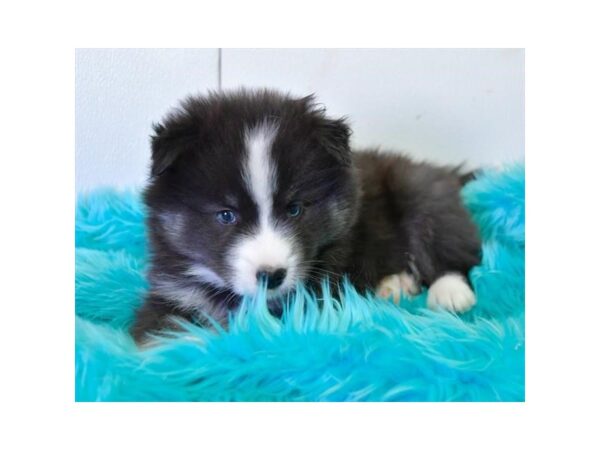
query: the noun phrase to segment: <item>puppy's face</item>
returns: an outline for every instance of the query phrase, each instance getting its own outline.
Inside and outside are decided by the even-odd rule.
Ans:
[[[263,90],[257,93],[240,93],[189,99],[160,125],[155,127],[156,134],[153,138],[153,176],[145,196],[150,215],[150,231],[154,244],[179,265],[182,274],[218,288],[229,289],[241,295],[253,295],[262,281],[266,285],[270,296],[281,295],[315,274],[311,270],[322,247],[343,235],[351,223],[355,207],[355,187],[348,144],[349,130],[342,120],[330,120],[312,104],[312,98],[293,99]]]

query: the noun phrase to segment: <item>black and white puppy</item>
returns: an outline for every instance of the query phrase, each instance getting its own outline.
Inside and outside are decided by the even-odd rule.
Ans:
[[[371,150],[352,153],[349,146],[350,130],[343,119],[330,119],[312,97],[294,98],[270,90],[243,91],[188,98],[153,129],[151,178],[144,197],[148,212],[148,227],[151,247],[150,290],[131,330],[138,343],[146,340],[150,334],[174,327],[172,317],[205,323],[206,314],[223,323],[245,295],[254,295],[263,281],[270,299],[285,297],[299,283],[318,284],[323,277],[335,278],[347,275],[359,290],[377,290],[381,296],[399,299],[401,291],[415,295],[422,286],[429,286],[428,305],[461,312],[473,306],[476,299],[466,279],[467,272],[480,261],[480,242],[477,229],[460,200],[459,192],[465,179],[457,170],[414,162],[403,156]]]

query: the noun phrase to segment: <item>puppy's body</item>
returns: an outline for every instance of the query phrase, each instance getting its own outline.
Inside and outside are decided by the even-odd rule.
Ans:
[[[270,299],[282,298],[300,282],[317,284],[325,274],[331,278],[347,275],[359,290],[374,289],[388,276],[418,289],[421,285],[432,286],[432,303],[460,311],[455,302],[472,294],[464,280],[470,268],[479,262],[480,245],[477,230],[460,201],[461,177],[456,170],[415,163],[405,157],[373,150],[351,153],[348,142],[350,132],[343,120],[329,120],[310,98],[294,99],[269,91],[244,92],[189,99],[154,130],[152,178],[144,196],[149,212],[148,224],[152,252],[149,296],[137,316],[132,332],[137,341],[143,341],[149,334],[173,326],[173,316],[206,324],[206,315],[224,323],[230,310],[235,310],[244,294],[255,294],[261,279],[267,284]]]
[[[358,172],[362,193],[357,223],[352,230],[352,252],[346,263],[345,270],[358,288],[374,288],[387,275],[405,272],[410,274],[421,284],[428,286],[445,273],[454,272],[466,276],[471,267],[479,262],[480,243],[477,230],[460,200],[461,177],[454,169],[416,163],[401,155],[371,151],[354,153],[354,159]]]

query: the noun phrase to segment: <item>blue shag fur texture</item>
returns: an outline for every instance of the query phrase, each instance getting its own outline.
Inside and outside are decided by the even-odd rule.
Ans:
[[[485,172],[463,189],[464,200],[481,230],[483,241],[483,262],[469,274],[479,303],[472,311],[461,316],[442,311],[434,312],[425,309],[425,292],[412,302],[403,299],[399,306],[370,295],[362,296],[346,283],[342,307],[326,291],[321,309],[313,295],[300,288],[281,321],[269,315],[263,296],[245,300],[239,313],[231,317],[230,330],[210,331],[193,326],[151,348],[139,351],[126,331],[148,287],[144,275],[147,259],[143,206],[138,192],[97,191],[79,197],[76,210],[76,401],[524,401],[524,338],[525,176],[523,163],[501,169]]]

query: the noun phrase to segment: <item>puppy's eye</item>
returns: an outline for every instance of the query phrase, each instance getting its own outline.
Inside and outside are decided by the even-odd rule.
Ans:
[[[286,213],[287,211],[287,216],[291,218],[295,218],[299,217],[302,213],[303,211],[303,207],[301,203],[299,202],[293,202],[287,206]]]
[[[231,225],[236,223],[237,219],[236,215],[233,211],[229,210],[223,210],[216,213],[216,217],[219,222],[224,225]]]

